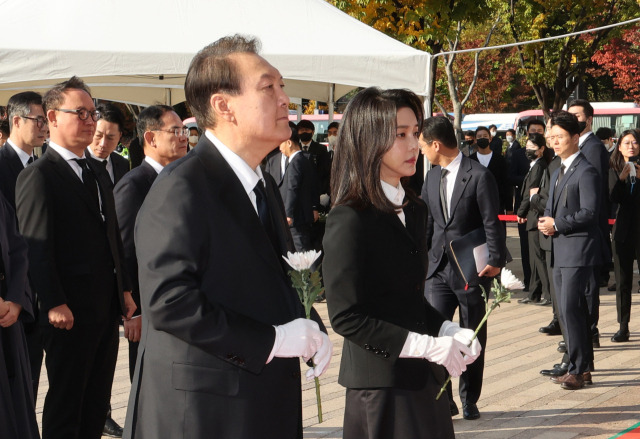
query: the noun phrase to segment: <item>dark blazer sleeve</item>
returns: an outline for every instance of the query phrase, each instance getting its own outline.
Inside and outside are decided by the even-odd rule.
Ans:
[[[389,354],[388,360],[393,361],[397,360],[407,338],[409,331],[399,326],[377,318],[369,313],[366,307],[368,291],[363,288],[367,269],[365,262],[366,242],[367,238],[363,230],[363,225],[356,210],[346,206],[335,206],[328,217],[323,243],[325,254],[323,269],[328,309],[332,327],[336,332],[365,350],[370,346],[383,347]]]
[[[114,187],[114,195],[117,218],[123,245],[123,266],[131,284],[132,292],[132,296],[138,307],[135,314],[140,314],[140,303],[138,273],[138,265],[136,255],[134,239],[134,231],[136,218],[139,210],[145,198],[146,194],[134,179],[123,179]]]
[[[55,241],[51,237],[53,233],[53,197],[48,195],[48,189],[45,177],[39,167],[29,166],[19,175],[16,186],[16,208],[20,231],[27,241],[29,246],[30,278],[41,302],[43,311],[68,303],[56,268],[58,263],[55,259],[54,252]]]

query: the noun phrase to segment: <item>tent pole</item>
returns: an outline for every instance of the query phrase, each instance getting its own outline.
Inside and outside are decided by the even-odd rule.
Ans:
[[[169,88],[165,88],[165,105],[171,106],[172,105],[171,100],[171,89]]]
[[[329,85],[329,101],[328,105],[329,109],[329,120],[328,118],[329,123],[332,123],[334,118],[334,113],[335,87],[335,83],[334,85],[333,83]]]

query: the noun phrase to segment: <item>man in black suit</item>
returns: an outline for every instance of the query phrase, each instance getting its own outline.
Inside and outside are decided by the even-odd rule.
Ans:
[[[139,212],[135,230],[135,243],[138,260],[143,329],[123,437],[183,438],[302,438],[300,365],[299,356],[317,362],[308,376],[320,376],[327,368],[331,354],[331,342],[316,321],[305,319],[300,301],[292,287],[282,255],[293,248],[276,182],[258,166],[272,148],[290,137],[288,103],[280,73],[257,53],[258,40],[237,35],[220,39],[197,53],[190,65],[185,82],[186,101],[205,132],[192,152],[166,167],[151,188]]]
[[[512,213],[513,204],[510,200],[510,194],[508,182],[507,164],[505,158],[501,155],[496,153],[491,149],[490,144],[491,135],[487,127],[478,127],[476,130],[476,142],[478,146],[478,150],[469,156],[470,159],[477,161],[489,170],[494,177],[498,189],[499,199],[499,214]]]
[[[591,321],[590,327],[593,333],[593,339],[594,347],[600,347],[598,326],[599,316],[599,287],[607,286],[610,275],[609,270],[611,263],[611,250],[610,229],[608,223],[610,208],[608,183],[609,167],[609,155],[605,147],[598,137],[592,131],[592,126],[594,110],[590,103],[583,99],[578,99],[569,104],[568,111],[577,117],[581,129],[579,141],[579,148],[588,161],[595,169],[598,175],[599,206],[598,221],[601,242],[600,246],[602,266],[595,268],[592,273],[593,277],[589,282],[587,294]]]
[[[35,160],[34,148],[42,146],[47,134],[47,123],[42,105],[42,98],[40,94],[29,91],[19,93],[11,97],[8,102],[7,111],[11,127],[10,137],[0,150],[0,191],[4,196],[15,212],[15,191],[18,175],[31,163]],[[34,397],[36,397],[38,388],[43,356],[43,347],[42,332],[37,321],[25,322],[24,327],[29,353]],[[37,298],[34,291],[33,310],[36,320],[38,316]]]
[[[550,192],[544,217],[539,218],[538,229],[547,236],[552,236],[552,255],[553,275],[558,303],[569,359],[568,373],[560,377],[552,377],[553,382],[561,384],[563,389],[572,390],[582,388],[585,384],[591,384],[591,372],[593,368],[593,356],[592,333],[589,327],[589,312],[587,298],[587,286],[593,275],[593,268],[601,263],[600,239],[598,225],[600,200],[599,181],[597,172],[580,151],[578,145],[581,130],[576,117],[565,111],[552,112],[548,141],[562,161],[560,169],[551,176]]]
[[[95,133],[92,142],[88,147],[86,151],[89,159],[105,169],[112,183],[112,188],[130,169],[130,162],[115,151],[122,136],[124,121],[124,117],[119,109],[114,104],[104,104],[97,107],[100,114],[100,118],[97,123]]]
[[[525,150],[517,140],[515,130],[509,129],[506,133],[506,139],[508,144],[505,155],[507,166],[507,174],[510,187],[509,204],[513,204],[512,209],[507,209],[517,213],[523,198],[521,193],[525,176],[529,173],[529,161],[525,154]],[[520,246],[521,262],[522,262],[525,290],[526,291],[531,283],[532,272],[529,254],[530,253],[528,236],[526,224],[522,223],[518,223],[518,230]]]
[[[311,238],[311,227],[314,221],[313,208],[319,201],[314,197],[317,193],[314,185],[316,184],[313,166],[301,151],[297,130],[292,129],[291,137],[280,144],[281,156],[285,157],[285,169],[278,187],[284,204],[287,222],[297,251],[308,251],[313,249]],[[273,159],[277,161],[280,157],[276,155]]]
[[[330,173],[331,169],[329,152],[326,147],[313,139],[313,135],[315,131],[315,127],[311,121],[304,119],[298,122],[297,129],[301,144],[301,150],[309,155],[309,158],[315,167],[318,178],[319,194],[329,194]]]
[[[170,106],[162,105],[155,105],[146,108],[138,115],[137,130],[144,149],[145,158],[141,165],[135,168],[125,175],[116,185],[114,189],[115,206],[124,250],[124,267],[131,281],[132,295],[137,306],[137,310],[131,320],[124,322],[124,334],[129,342],[129,364],[130,378],[133,378],[142,325],[140,315],[140,288],[138,276],[138,265],[134,240],[134,229],[138,212],[152,185],[158,175],[166,165],[186,155],[187,145],[186,129],[182,125],[181,119]]]
[[[88,89],[81,79],[73,77],[67,81],[56,85],[45,94],[43,100],[50,131],[49,148],[40,159],[20,173],[16,187],[16,205],[20,229],[29,246],[30,279],[40,301],[39,323],[43,325],[45,357],[49,386],[43,409],[42,428],[44,438],[100,438],[104,426],[118,351],[118,315],[130,318],[135,308],[122,268],[122,245],[117,226],[113,197],[104,173],[98,172],[85,158],[84,151],[93,136],[98,115]]]
[[[458,307],[461,327],[475,329],[485,315],[485,305],[480,285],[488,292],[492,278],[498,275],[506,260],[506,249],[504,228],[498,219],[499,207],[499,198],[495,180],[490,172],[476,161],[466,157],[459,151],[453,127],[446,117],[432,117],[425,121],[420,139],[421,148],[431,163],[437,166],[428,172],[422,191],[422,198],[428,206],[427,243],[429,249],[429,264],[425,289],[425,298],[448,319],[452,319]],[[484,228],[489,254],[487,264],[479,273],[479,283],[465,284],[456,268],[448,246],[451,241],[462,237],[479,228]],[[460,377],[460,394],[465,419],[476,419],[480,417],[477,405],[482,387],[485,348],[482,354]],[[478,334],[481,345],[486,348],[487,329],[485,325]],[[452,413],[457,413],[450,386],[449,395]]]

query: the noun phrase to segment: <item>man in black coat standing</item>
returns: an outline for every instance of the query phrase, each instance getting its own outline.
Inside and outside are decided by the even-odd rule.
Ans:
[[[119,109],[114,104],[104,104],[97,108],[100,113],[100,118],[97,122],[96,129],[92,142],[87,148],[88,158],[95,163],[105,169],[112,184],[112,188],[130,169],[130,162],[115,151],[118,144],[122,136],[124,124],[124,117]]]
[[[151,188],[138,215],[135,230],[135,244],[138,259],[143,328],[125,426],[124,438],[189,439],[302,438],[300,358],[314,359],[317,365],[307,376],[319,376],[327,369],[331,355],[331,342],[316,321],[304,319],[304,311],[288,277],[282,256],[293,247],[279,194],[272,177],[261,172],[260,163],[274,146],[289,138],[288,103],[281,74],[258,54],[258,40],[236,35],[221,39],[199,51],[190,64],[185,83],[186,101],[205,132],[192,152],[166,167]]]
[[[593,277],[589,282],[586,299],[588,303],[591,322],[590,326],[593,333],[593,343],[596,348],[600,347],[598,326],[599,316],[599,286],[607,286],[609,278],[609,269],[611,261],[611,252],[610,229],[608,223],[610,208],[608,183],[609,167],[609,155],[603,143],[592,131],[594,110],[590,103],[583,99],[577,99],[569,105],[568,112],[573,114],[577,117],[581,130],[579,140],[579,149],[596,171],[598,175],[599,204],[598,209],[598,226],[600,233],[601,266],[595,267],[592,273]]]
[[[485,305],[480,285],[488,292],[492,278],[498,275],[506,260],[505,229],[498,219],[499,207],[498,189],[494,178],[486,167],[464,156],[459,150],[451,121],[444,117],[431,117],[424,122],[420,143],[422,150],[432,164],[437,165],[427,173],[422,192],[422,198],[428,206],[427,231],[427,245],[429,249],[429,264],[425,289],[425,296],[429,303],[448,319],[452,319],[458,307],[461,327],[475,329],[485,315]],[[451,241],[462,237],[480,227],[484,230],[489,254],[486,266],[478,273],[479,281],[465,284],[457,269],[449,247]],[[460,377],[460,395],[463,406],[463,417],[470,420],[480,418],[477,405],[482,389],[485,349]],[[485,324],[478,334],[481,345],[486,346],[487,328]],[[458,413],[449,387],[449,395],[452,413]],[[483,147],[489,149],[488,140]]]
[[[0,191],[4,196],[15,214],[15,194],[16,182],[20,173],[35,160],[34,148],[42,146],[47,134],[47,123],[42,105],[42,96],[37,93],[29,91],[16,94],[8,100],[7,111],[11,129],[10,137],[0,150]],[[38,389],[43,356],[43,349],[42,332],[37,322],[38,315],[37,298],[34,291],[33,306],[34,320],[23,323],[29,351],[34,398],[36,397]]]
[[[16,205],[20,229],[29,246],[30,279],[40,301],[40,323],[43,329],[49,387],[44,405],[42,424],[43,437],[54,439],[100,439],[106,417],[118,350],[118,323],[120,314],[129,319],[135,308],[121,264],[123,256],[110,182],[87,161],[84,152],[93,136],[98,115],[88,89],[81,79],[74,77],[49,89],[43,99],[50,130],[50,143],[45,155],[19,174],[16,187]]]

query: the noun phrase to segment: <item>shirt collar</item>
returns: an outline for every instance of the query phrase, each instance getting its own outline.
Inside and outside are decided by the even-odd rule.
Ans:
[[[31,156],[21,149],[10,140],[12,139],[7,139],[7,143],[11,146],[18,156],[22,163],[23,167],[26,167],[28,160],[33,156]]]
[[[53,150],[57,152],[64,160],[69,161],[80,159],[86,159],[84,149],[81,157],[78,156],[71,151],[61,146],[50,140],[48,145],[53,148]]]
[[[159,163],[150,157],[149,156],[145,156],[145,162],[147,162],[158,174],[162,171],[164,167]]]
[[[240,181],[248,195],[252,192],[259,180],[264,180],[260,166],[253,170],[244,160],[225,145],[210,131],[206,129],[205,134],[230,166]]]
[[[96,156],[93,152],[90,146],[85,149],[88,151],[90,156],[96,160],[101,162],[105,160],[107,160],[108,163],[110,163],[110,155],[106,158],[101,158]]]
[[[386,182],[381,179],[381,183],[383,191],[387,197],[393,204],[398,205],[402,205],[405,197],[405,192],[401,184],[395,187]]]
[[[578,151],[576,152],[564,160],[561,161],[561,164],[565,166],[565,169],[568,169],[580,153],[580,151]]]
[[[579,137],[579,144],[581,147],[583,143],[590,134],[592,134],[592,131],[588,131],[588,132],[584,134]]]
[[[451,162],[445,167],[443,168],[450,172],[451,173],[456,173],[459,168],[461,164],[462,156],[463,156],[462,152],[459,152],[455,159]]]

